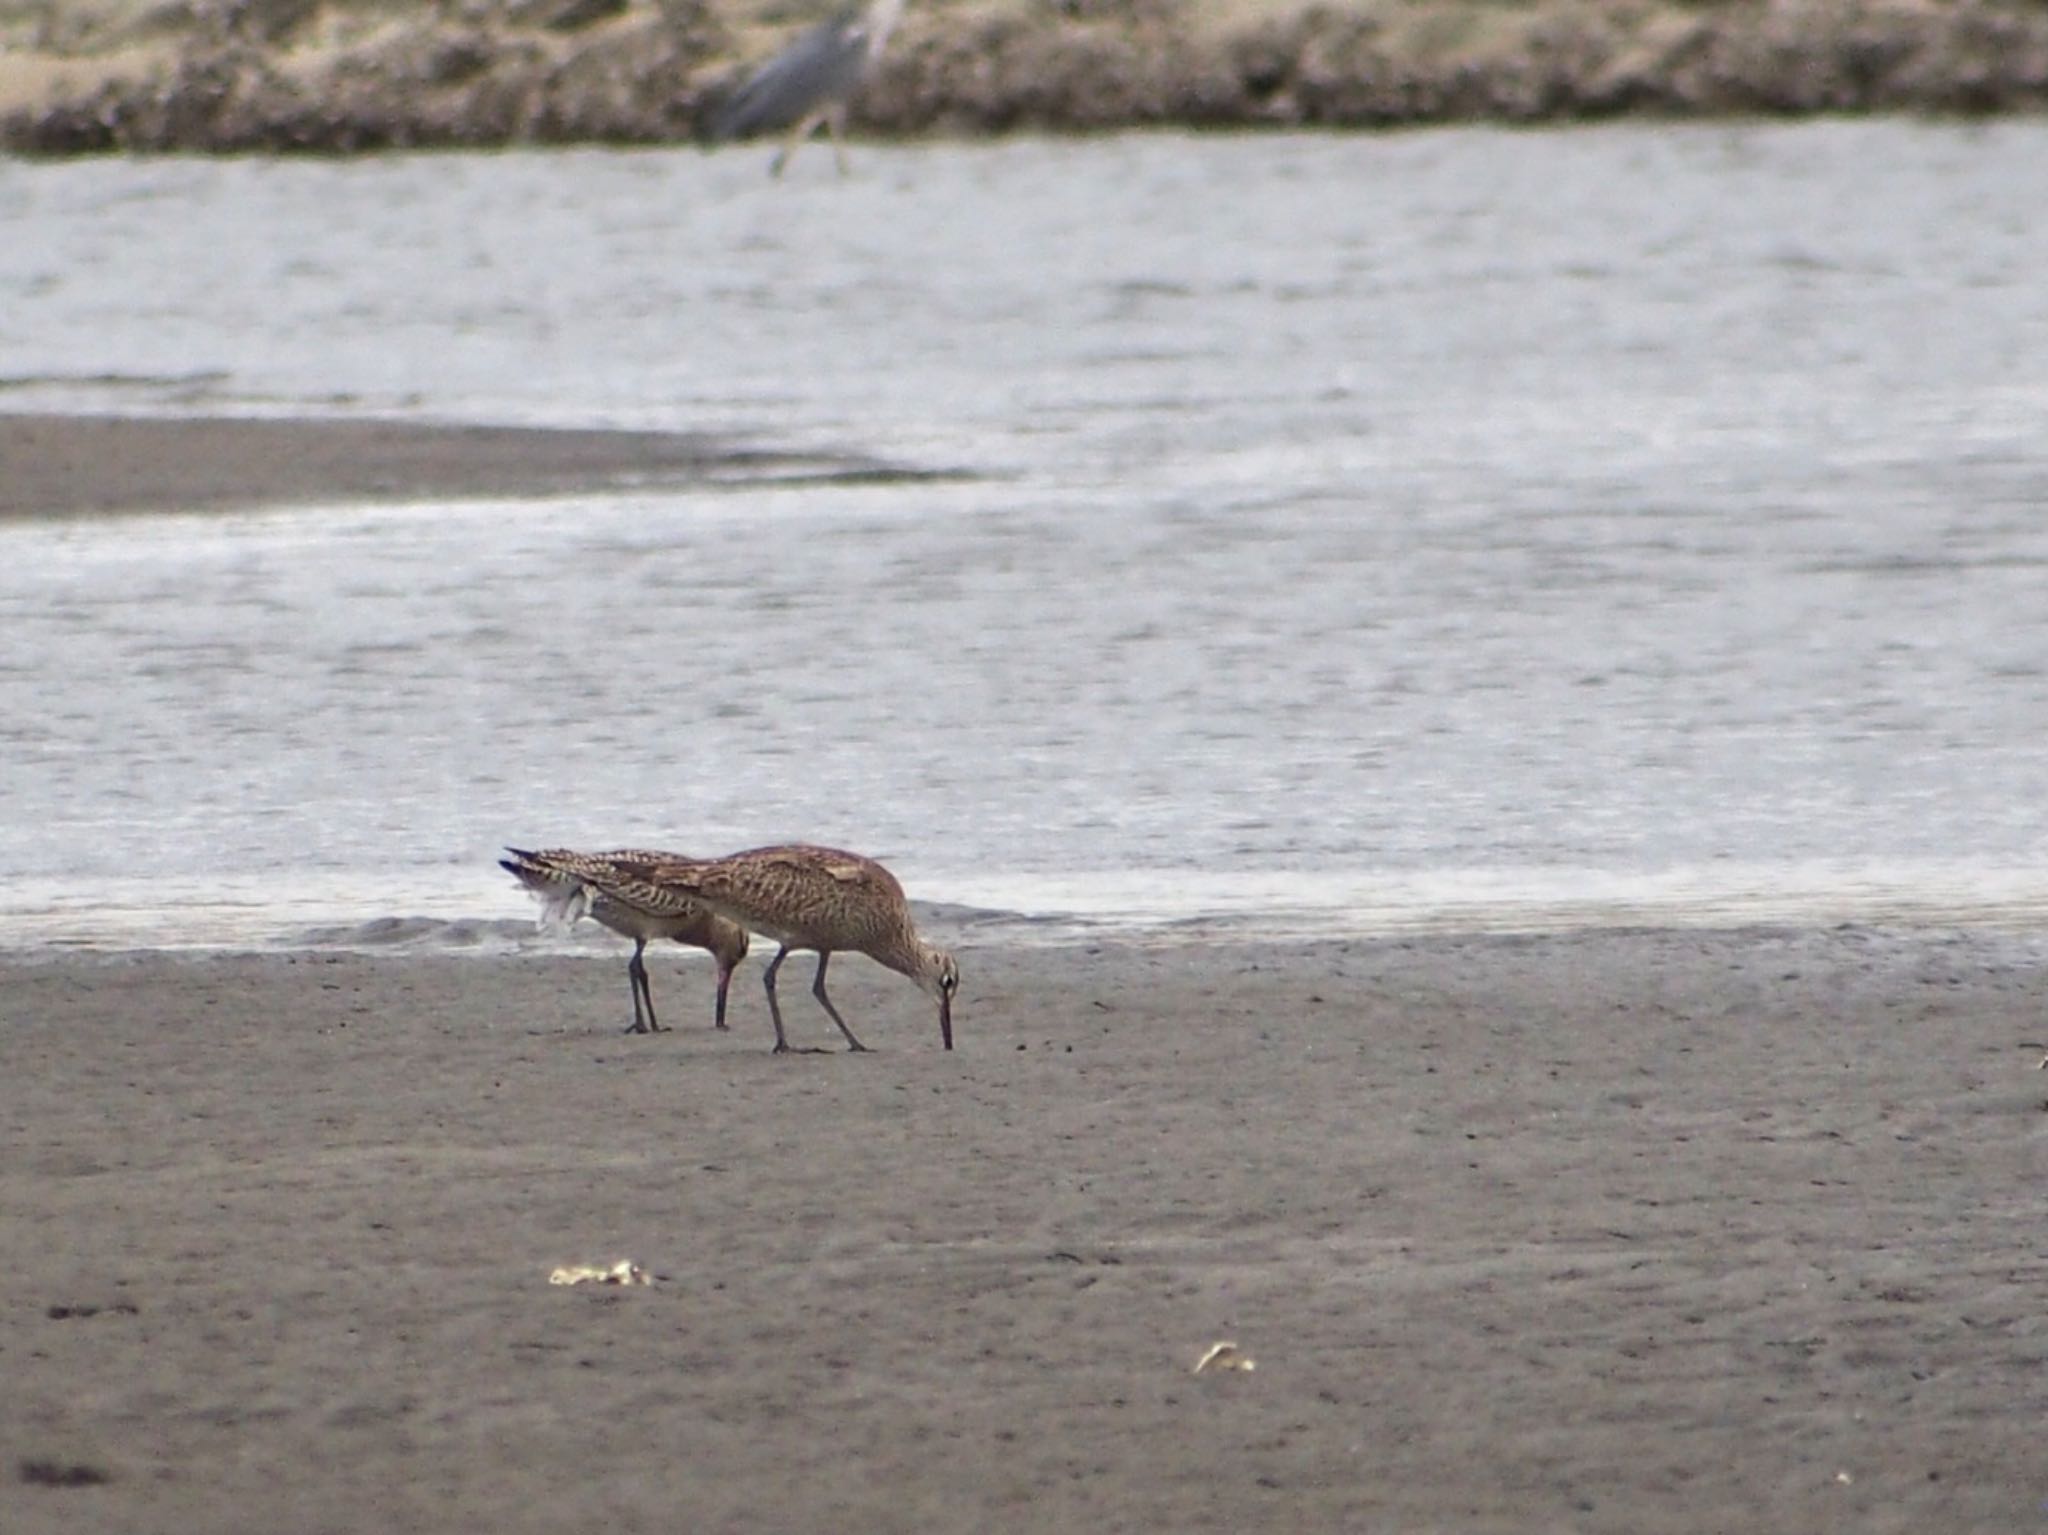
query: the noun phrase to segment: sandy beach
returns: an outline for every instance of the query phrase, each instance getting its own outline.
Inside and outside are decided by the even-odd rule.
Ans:
[[[759,949],[735,977],[730,1033],[712,1031],[709,960],[668,946],[648,953],[666,1034],[629,1037],[625,953],[448,952],[462,939],[397,907],[386,921],[263,953],[0,951],[0,1526],[10,1535],[119,1531],[293,1532],[906,1531],[2000,1532],[2040,1529],[2048,1503],[2039,1428],[2048,1412],[2048,1253],[2039,1212],[2048,1094],[2048,936],[2039,929],[1676,928],[1258,943],[1246,936],[1047,947],[951,908],[931,936],[956,944],[964,979],[950,1054],[922,995],[861,959],[835,961],[832,993],[873,1054],[844,1054],[796,959],[782,988],[793,1037],[821,1053],[772,1057]],[[728,476],[901,474],[857,456],[798,460],[704,438],[384,423],[0,416],[0,518],[529,493]],[[1939,738],[1988,695],[1904,663],[1868,693],[1849,751],[1888,701],[1952,694]],[[138,775],[171,754],[89,734],[33,771],[69,793],[95,757]],[[352,812],[290,783],[263,791],[312,847]],[[1891,635],[1902,557],[1845,590]],[[557,1265],[640,1263],[647,1286],[551,1286]],[[41,704],[84,673],[68,638],[33,675]],[[100,856],[146,837],[108,792]],[[111,578],[78,621],[102,624],[131,594]],[[198,664],[170,646],[152,682],[167,692]],[[2024,630],[1995,658],[2033,687]],[[243,721],[170,713],[212,743]],[[1194,1370],[1224,1340],[1257,1368]],[[1966,734],[1947,780],[1993,757]],[[1699,724],[1674,682],[1669,737]],[[475,888],[506,898],[503,874],[479,859]],[[1466,631],[1427,629],[1420,644],[1466,648]],[[18,612],[75,599],[27,589]]]
[[[729,1034],[709,1029],[709,966],[670,948],[652,967],[671,1034],[629,1038],[622,957],[32,955],[0,962],[4,1232],[0,1418],[9,1530],[908,1529],[2023,1530],[2039,1520],[2047,1329],[2035,1189],[2047,1116],[2048,983],[2033,939],[1843,929],[1053,949],[964,945],[958,1051],[943,1053],[925,1000],[865,961],[835,966],[835,995],[876,1051],[771,1057],[756,957],[740,973]],[[656,1276],[644,1289],[550,1287],[555,1265],[627,1258]],[[828,1021],[792,986],[798,1039],[833,1045]],[[1218,1340],[1236,1341],[1256,1370],[1192,1372]]]

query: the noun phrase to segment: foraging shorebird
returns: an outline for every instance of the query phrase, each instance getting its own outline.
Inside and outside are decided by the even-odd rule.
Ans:
[[[880,55],[902,11],[903,0],[875,0],[870,8],[856,2],[802,35],[797,41],[758,69],[717,112],[708,127],[712,140],[728,140],[787,130],[785,142],[771,162],[771,175],[778,177],[802,141],[823,124],[829,131],[839,174],[847,174],[844,134],[849,101]]]
[[[597,887],[589,878],[595,871],[609,870],[618,859],[646,860],[671,859],[676,855],[647,850],[627,849],[587,854],[565,849],[533,851],[507,848],[510,857],[499,862],[543,902],[542,926],[567,927],[586,914],[636,944],[628,968],[634,1011],[630,1033],[664,1032],[656,1020],[643,953],[648,941],[665,938],[709,951],[718,963],[714,1026],[724,1031],[730,974],[750,948],[747,931],[694,902],[667,902],[657,911]]]
[[[644,910],[659,911],[674,903],[696,903],[741,926],[775,939],[781,947],[763,977],[780,1054],[789,1051],[776,994],[777,971],[792,950],[812,950],[820,955],[812,992],[855,1051],[866,1050],[826,994],[826,970],[833,952],[858,951],[909,978],[938,1002],[943,1045],[952,1050],[951,1002],[960,981],[953,957],[918,937],[901,885],[882,865],[864,856],[835,849],[798,844],[764,847],[709,861],[663,856],[610,859],[611,872],[583,876],[600,894]]]

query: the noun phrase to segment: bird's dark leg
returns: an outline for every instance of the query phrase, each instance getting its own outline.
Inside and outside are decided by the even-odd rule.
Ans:
[[[764,982],[775,1034],[775,1043],[772,1053],[785,1053],[789,1052],[776,994],[776,977],[780,966],[789,953],[788,945],[783,945],[765,970]]]
[[[629,988],[633,1006],[634,1020],[627,1033],[646,1033],[639,987],[639,978],[645,941],[636,941],[635,951],[628,961]]]
[[[787,1043],[776,994],[776,975],[782,962],[790,952],[790,946],[784,943],[767,967],[764,976],[764,982],[776,1035],[776,1042],[772,1053],[824,1053],[814,1048],[807,1048],[799,1052]]]
[[[645,1033],[662,1031],[655,1019],[644,960],[645,938],[637,939],[634,953],[628,965],[630,987],[632,991],[634,1010],[634,1022],[628,1033]],[[645,999],[644,1018],[642,1004],[643,995]]]
[[[723,1031],[728,1028],[725,1020],[729,984],[732,973],[732,966],[720,964],[718,971],[715,998],[715,1008],[714,1027],[718,1030]]]
[[[665,1031],[656,1019],[652,1000],[649,974],[642,958],[640,962],[639,985],[644,1001],[649,1032],[660,1032]]]
[[[812,993],[838,1026],[853,1051],[867,1051],[866,1047],[854,1035],[830,1000],[825,988],[826,971],[831,951],[821,951]]]

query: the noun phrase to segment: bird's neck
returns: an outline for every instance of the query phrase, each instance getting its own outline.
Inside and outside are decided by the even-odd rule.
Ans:
[[[877,0],[868,17],[868,55],[872,59],[879,56],[886,44],[890,34],[901,16],[904,6],[904,0]]]
[[[889,945],[886,951],[872,954],[876,960],[928,989],[935,981],[937,966],[937,952],[912,933],[905,932]]]

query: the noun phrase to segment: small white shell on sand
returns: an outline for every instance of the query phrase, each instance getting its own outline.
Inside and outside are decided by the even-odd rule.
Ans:
[[[1249,1372],[1256,1368],[1256,1362],[1234,1342],[1220,1341],[1211,1345],[1194,1366],[1194,1373],[1201,1373],[1208,1369],[1231,1370]]]
[[[550,1285],[575,1285],[587,1283],[618,1285],[644,1285],[652,1283],[649,1275],[638,1265],[623,1259],[607,1268],[589,1265],[558,1266],[549,1276]]]

